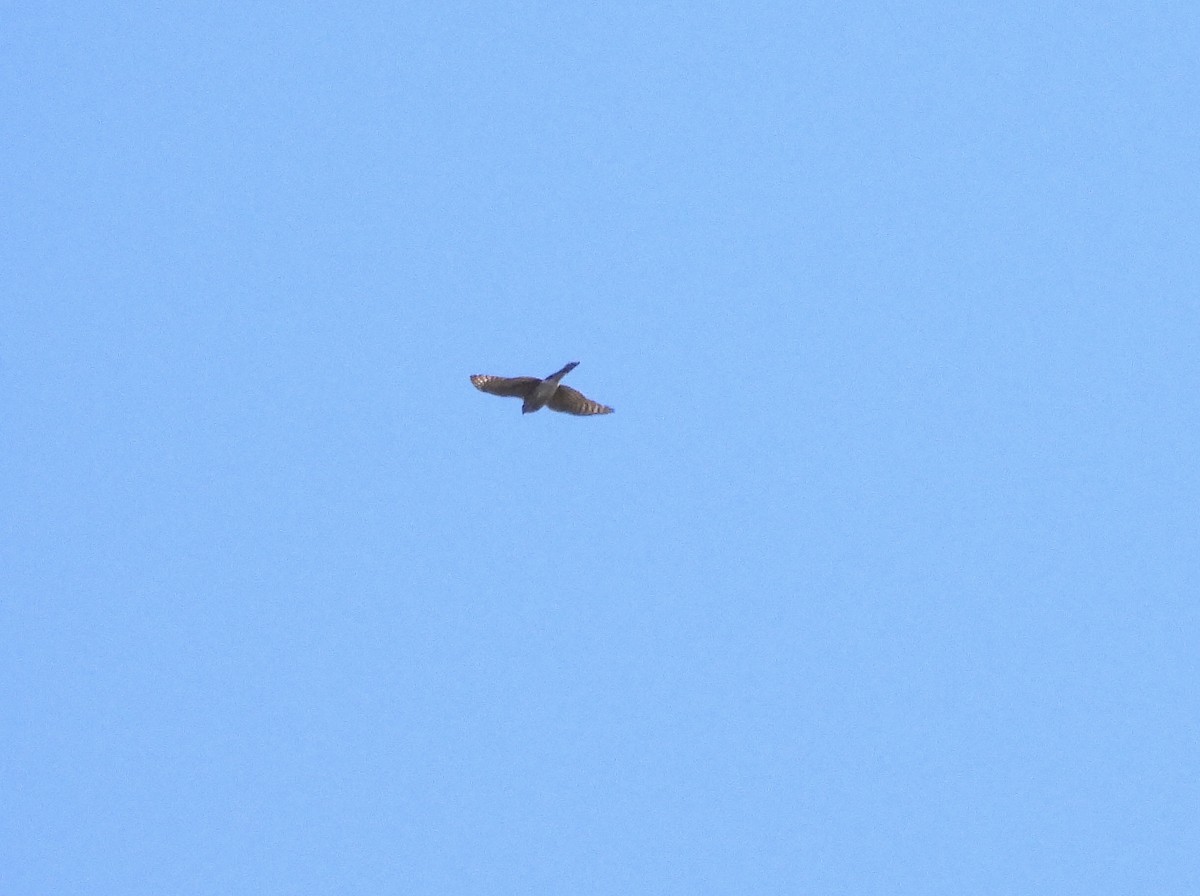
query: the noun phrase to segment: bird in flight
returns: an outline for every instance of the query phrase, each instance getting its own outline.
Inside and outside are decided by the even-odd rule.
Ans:
[[[470,377],[472,384],[481,391],[502,397],[519,397],[523,398],[522,413],[532,413],[547,405],[552,410],[582,416],[608,414],[613,412],[613,408],[592,401],[573,388],[559,384],[563,377],[577,366],[579,362],[571,362],[555,373],[543,379],[535,377],[503,377],[488,375],[474,375]]]

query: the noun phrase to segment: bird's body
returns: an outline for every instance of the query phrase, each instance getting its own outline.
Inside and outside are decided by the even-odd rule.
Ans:
[[[523,398],[522,413],[531,413],[547,406],[552,410],[583,416],[613,413],[613,409],[590,400],[574,389],[561,385],[562,378],[577,366],[579,362],[571,362],[558,371],[543,379],[532,377],[517,377],[511,378],[488,375],[474,375],[470,378],[473,385],[481,391],[500,396]]]

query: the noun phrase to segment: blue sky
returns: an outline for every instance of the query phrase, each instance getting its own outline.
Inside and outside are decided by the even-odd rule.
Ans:
[[[86,4],[9,6],[0,33],[0,401],[1,889],[7,894],[579,893],[1194,894],[1200,886],[1200,467],[1200,125],[1200,15],[1191,4],[412,3],[408,4]],[[575,359],[569,383],[618,411],[597,419],[538,412],[472,390],[468,374],[544,375]]]

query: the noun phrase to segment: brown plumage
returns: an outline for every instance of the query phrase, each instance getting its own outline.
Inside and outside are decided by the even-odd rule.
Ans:
[[[489,375],[474,375],[470,377],[472,384],[481,391],[504,397],[519,397],[523,399],[522,413],[533,413],[545,405],[553,410],[581,416],[608,414],[613,412],[613,408],[594,402],[572,388],[560,384],[561,379],[579,364],[571,362],[555,373],[544,379],[533,377],[501,377]]]

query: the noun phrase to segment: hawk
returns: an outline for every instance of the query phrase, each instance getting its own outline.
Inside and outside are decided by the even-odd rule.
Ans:
[[[555,373],[543,379],[532,377],[517,377],[511,378],[488,375],[474,375],[470,377],[472,384],[482,392],[505,397],[519,397],[523,399],[522,414],[534,412],[547,405],[553,410],[581,416],[608,414],[613,412],[613,408],[592,401],[576,390],[560,384],[561,379],[580,363],[572,361]]]

